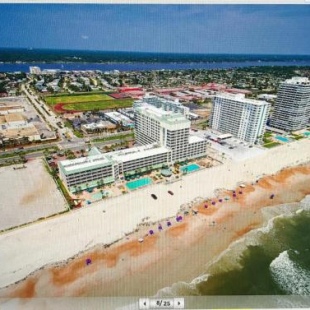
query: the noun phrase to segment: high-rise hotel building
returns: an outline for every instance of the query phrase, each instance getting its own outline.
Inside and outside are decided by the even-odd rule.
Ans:
[[[177,161],[181,161],[205,156],[207,149],[207,141],[199,137],[190,135],[190,122],[182,112],[175,110],[180,108],[171,102],[171,106],[165,101],[164,103],[166,110],[147,103],[143,100],[134,102],[136,143],[140,146],[103,154],[98,149],[93,148],[88,156],[71,160],[66,160],[59,162],[59,174],[64,183],[71,192],[75,192],[90,187],[94,187],[113,182],[124,177],[143,172],[161,168],[161,167],[172,164]],[[153,103],[159,104],[159,99],[148,97]]]
[[[210,117],[210,127],[215,130],[225,134],[231,134],[239,139],[253,144],[259,142],[261,137],[264,133],[268,116],[270,105],[268,102],[250,99],[246,99],[243,94],[230,94],[222,93],[224,94],[219,94],[214,97],[212,109]]]
[[[190,135],[190,121],[182,114],[169,110],[171,109],[165,110],[145,102],[143,100],[134,102],[135,118],[135,135],[137,143],[141,145],[144,145],[156,142],[160,145],[169,148],[172,152],[172,162],[203,156],[206,154],[206,141],[199,137]]]
[[[310,82],[308,78],[296,77],[292,77],[294,78],[285,81],[280,84],[274,109],[270,124],[273,127],[281,129],[288,132],[302,129],[306,128],[309,122],[310,112]]]

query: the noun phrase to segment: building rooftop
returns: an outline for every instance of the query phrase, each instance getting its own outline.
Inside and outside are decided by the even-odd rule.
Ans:
[[[179,113],[176,113],[172,111],[166,111],[149,104],[142,102],[144,103],[140,103],[138,107],[135,108],[139,111],[142,111],[152,117],[160,121],[171,124],[172,123],[186,123],[190,124],[190,121],[183,115]]]
[[[204,139],[200,137],[194,135],[190,135],[189,138],[189,144],[199,142],[204,141]]]
[[[23,115],[19,113],[10,113],[12,114],[8,114],[4,116],[7,123],[11,122],[24,121],[25,121],[25,119]]]
[[[88,152],[88,156],[102,155],[101,154],[101,153],[97,147],[92,147],[90,151]]]
[[[35,126],[31,124],[25,127],[19,128],[10,128],[2,130],[0,126],[0,131],[2,135],[6,138],[13,138],[15,139],[19,137],[27,137],[32,136],[39,135],[39,133]]]
[[[7,123],[6,122],[5,116],[0,115],[0,125],[3,124]]]
[[[116,162],[120,161],[125,162],[159,154],[170,152],[170,149],[163,147],[159,147],[158,147],[157,143],[153,144],[131,148],[118,151],[110,152],[105,154],[101,154],[101,153],[96,147],[92,148],[87,157],[83,157],[70,160],[64,160],[59,162],[66,174],[73,174],[75,173],[89,170],[90,168],[95,169],[99,167],[111,165]]]
[[[262,106],[263,105],[269,105],[269,103],[265,101],[245,98],[245,95],[243,94],[236,94],[224,93],[220,93],[216,95],[215,98],[220,97],[218,98],[223,98],[235,101],[242,103],[246,103],[249,104]]]
[[[114,112],[116,111],[112,112],[105,112],[104,114],[110,117],[110,118],[115,120],[116,121],[122,121],[129,122],[131,123],[132,121],[126,116],[118,112]]]
[[[164,153],[170,152],[170,149],[169,149],[165,147],[159,147],[157,143],[146,145],[145,145],[113,152],[108,153],[107,156],[116,161],[120,161],[125,162],[137,159]]]
[[[288,79],[281,83],[290,84],[295,84],[310,85],[310,80],[306,77],[293,77],[290,79]]]
[[[85,128],[85,129],[89,129],[91,130],[95,129],[106,128],[111,129],[116,128],[116,125],[111,123],[111,122],[106,121],[102,121],[98,123],[94,123],[84,124],[81,126]]]
[[[95,169],[96,168],[104,166],[110,165],[113,163],[105,154],[101,154],[99,155],[95,155],[84,157],[76,158],[76,159],[60,161],[59,163],[62,167],[65,170],[66,174],[71,174],[89,170],[91,168]]]

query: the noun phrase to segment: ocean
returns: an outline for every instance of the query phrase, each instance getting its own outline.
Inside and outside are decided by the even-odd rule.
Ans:
[[[115,70],[124,71],[140,71],[163,70],[176,70],[199,69],[214,70],[221,69],[245,68],[250,67],[283,66],[310,67],[310,60],[303,60],[295,61],[292,60],[288,61],[259,61],[231,62],[215,62],[209,63],[199,62],[177,63],[163,63],[159,62],[153,63],[146,63],[142,62],[132,63],[109,63],[105,64],[97,63],[36,63],[38,62],[30,63],[0,63],[0,72],[29,72],[29,66],[37,66],[43,69],[57,69],[65,71],[83,71],[90,70],[111,71]]]
[[[277,215],[268,221],[268,225],[250,232],[242,239],[234,243],[223,253],[197,278],[190,283],[180,282],[159,291],[156,296],[198,296],[241,295],[297,295],[310,296],[310,195],[299,203],[272,207]]]

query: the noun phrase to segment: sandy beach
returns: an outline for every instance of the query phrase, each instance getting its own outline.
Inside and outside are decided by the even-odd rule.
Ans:
[[[123,296],[154,295],[160,289],[179,281],[190,281],[204,272],[209,264],[232,243],[250,231],[266,223],[266,216],[261,211],[264,207],[299,201],[310,192],[310,165],[296,166],[310,161],[310,143],[306,139],[276,148],[249,160],[238,162],[228,162],[223,165],[197,172],[187,176],[180,181],[167,185],[163,184],[151,186],[141,190],[93,205],[75,212],[4,234],[0,235],[1,249],[0,259],[3,263],[0,272],[0,296],[7,297],[90,296]],[[136,226],[147,217],[148,226]],[[203,202],[199,204],[191,203],[197,196]],[[176,214],[182,215],[182,221],[177,223],[175,219]],[[172,226],[168,229],[166,219],[171,217]],[[154,200],[149,196],[152,192],[158,196],[158,200]],[[238,187],[238,182],[243,182],[247,184],[245,188]],[[237,198],[233,198],[231,190],[236,188]],[[91,257],[92,263],[86,267],[85,261]],[[157,221],[162,224],[163,230],[159,232]],[[175,193],[172,197],[166,193],[170,189]],[[150,229],[154,230],[155,234],[146,236]],[[187,207],[190,212],[187,216],[183,212]],[[142,243],[137,242],[139,238],[145,238]],[[193,209],[198,211],[197,216],[192,213]],[[275,195],[274,199],[270,199],[271,192]],[[140,227],[136,233],[129,233]],[[230,197],[227,201],[223,197]]]

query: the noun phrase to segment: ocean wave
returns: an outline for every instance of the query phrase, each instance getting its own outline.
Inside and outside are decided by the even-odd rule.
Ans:
[[[270,271],[273,278],[282,290],[288,294],[305,295],[310,295],[310,272],[304,269],[295,262],[290,259],[288,251],[283,251],[271,262],[270,267]]]
[[[302,209],[309,211],[310,211],[310,195],[307,195],[301,202]]]
[[[239,262],[240,258],[240,253],[242,253],[251,246],[257,246],[261,245],[264,241],[264,236],[268,234],[273,231],[276,221],[282,218],[287,218],[291,217],[295,215],[295,210],[301,207],[301,203],[292,203],[288,204],[283,204],[274,206],[269,208],[265,208],[261,210],[261,211],[266,219],[265,225],[261,227],[252,230],[245,235],[239,239],[230,244],[230,246],[219,255],[216,258],[206,265],[206,270],[212,270],[212,275],[214,272],[214,266],[220,265],[220,271],[224,270],[223,269],[223,264],[228,269],[239,269],[243,267]]]
[[[195,278],[192,282],[189,283],[185,282],[178,282],[173,284],[172,286],[163,288],[158,291],[154,297],[165,297],[186,296],[196,296],[200,295],[197,289],[197,286],[199,283],[207,281],[209,274],[205,274]]]
[[[296,210],[310,210],[310,194],[299,203],[295,203],[283,204],[262,209],[262,212],[266,220],[265,225],[249,232],[241,238],[231,243],[229,247],[205,266],[205,274],[199,276],[189,283],[185,282],[178,282],[169,287],[164,288],[159,290],[155,296],[158,297],[170,297],[192,295],[190,296],[200,295],[197,287],[199,283],[207,281],[209,277],[225,270],[235,270],[243,268],[243,266],[240,261],[241,253],[243,253],[251,246],[259,246],[266,243],[264,237],[269,235],[274,229],[276,221],[282,218],[288,218],[296,215]],[[276,251],[280,252],[284,250],[279,242],[274,245],[273,243],[273,248],[278,247]]]

